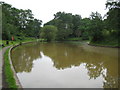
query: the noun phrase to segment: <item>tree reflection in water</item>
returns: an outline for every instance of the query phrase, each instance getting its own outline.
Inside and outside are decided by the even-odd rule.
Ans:
[[[93,47],[84,45],[85,46],[79,45],[70,44],[64,43],[46,43],[42,44],[38,43],[34,43],[30,44],[27,44],[16,48],[12,50],[12,59],[14,67],[17,73],[20,72],[31,72],[31,71],[33,67],[33,61],[38,59],[41,57],[40,54],[41,50],[47,56],[49,56],[52,60],[54,64],[52,65],[59,70],[63,69],[70,68],[73,66],[79,66],[83,63],[85,63],[85,67],[88,71],[88,73],[87,73],[90,78],[91,79],[95,79],[101,76],[104,78],[103,83],[103,87],[106,88],[114,88],[118,87],[118,58],[117,51],[116,49],[108,48]]]
[[[90,76],[90,79],[94,78],[95,79],[101,75],[103,76],[101,77],[104,77],[103,87],[106,88],[118,88],[118,75],[114,76],[112,76],[107,70],[109,69],[106,69],[102,63],[97,63],[99,64],[86,64],[86,67],[88,71],[88,75]]]
[[[11,54],[12,58],[11,56],[13,64],[16,72],[30,72],[32,69],[33,65],[33,61],[37,59],[37,58],[41,58],[40,57],[39,51],[35,50],[38,48],[33,46],[37,44],[34,43],[34,44],[26,45],[21,46],[14,49],[13,49],[11,53],[12,55]]]

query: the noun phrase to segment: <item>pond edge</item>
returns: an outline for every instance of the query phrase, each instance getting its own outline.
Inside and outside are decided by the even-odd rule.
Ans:
[[[120,46],[113,46],[105,45],[107,46],[103,45],[99,45],[91,44],[88,43],[89,46],[102,47],[115,48],[120,48]]]
[[[18,87],[19,88],[23,88],[20,82],[18,77],[17,76],[16,72],[13,65],[11,57],[11,53],[12,49],[13,49],[21,45],[22,44],[17,44],[15,45],[11,47],[10,46],[9,55],[9,59],[11,66],[11,68],[13,72],[16,83]],[[104,47],[116,48],[120,48],[120,47],[112,46],[107,46],[101,45],[97,45],[86,43],[91,46]],[[22,45],[25,44],[36,42],[37,41],[33,41],[29,42],[23,42]]]
[[[9,59],[9,63],[10,61],[11,70],[13,71],[13,75],[15,76],[13,76],[16,82],[16,86],[17,84],[18,88],[22,88],[22,86],[18,78],[13,65],[11,57],[11,50],[16,47],[20,45],[16,45],[11,47],[10,46],[9,55],[8,53]]]
[[[14,76],[13,76],[16,82],[16,84],[18,87],[19,88],[23,88],[20,82],[15,70],[12,62],[11,55],[11,51],[15,48],[21,45],[19,44],[17,44],[11,47],[10,48],[8,55],[10,64],[11,66],[11,68],[13,72]],[[35,42],[36,41],[33,41],[29,42],[24,42],[21,44],[26,44]]]

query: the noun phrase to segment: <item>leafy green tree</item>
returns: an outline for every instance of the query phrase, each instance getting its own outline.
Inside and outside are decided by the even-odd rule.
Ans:
[[[101,14],[97,13],[99,12],[94,13],[92,12],[91,16],[90,14],[91,24],[90,28],[91,30],[90,29],[91,35],[90,34],[91,37],[91,42],[99,42],[103,40],[104,38],[102,33],[103,27],[103,23]]]
[[[52,25],[45,25],[42,29],[40,35],[42,38],[47,39],[47,41],[52,41],[56,39],[57,29],[58,28]]]
[[[58,13],[54,14],[54,19],[45,24],[46,25],[53,25],[57,27],[58,28],[57,37],[58,40],[63,40],[71,35],[72,35],[73,31],[72,27],[73,29],[73,22],[72,24],[73,17],[71,13],[60,12],[56,12]]]
[[[109,10],[107,13],[107,21],[109,28],[110,29],[114,30],[112,29],[117,30],[118,30],[120,26],[120,20],[119,22],[120,18],[119,16],[120,14],[120,1],[116,2],[118,1],[114,2],[116,1],[111,2],[108,0],[108,3],[107,1],[106,6]]]
[[[53,16],[55,16],[54,21],[55,25],[58,29],[57,38],[59,40],[63,40],[68,37],[68,36],[72,34],[73,30],[72,31],[73,25],[72,21],[73,17],[71,13],[59,12],[58,12]]]
[[[32,37],[39,38],[41,26],[42,21],[34,18],[31,10],[29,8],[28,10],[18,9],[4,2],[0,2],[0,5],[2,5],[2,39],[7,40],[11,40],[11,36],[14,36],[19,38],[20,37]]]
[[[32,37],[39,38],[40,36],[40,32],[41,26],[40,28],[42,21],[41,20],[35,19],[33,20],[29,20],[28,25],[27,23],[25,33],[27,37]]]
[[[108,0],[106,4],[106,8],[110,9],[109,10],[107,13],[107,17],[106,22],[107,28],[109,32],[111,37],[113,37],[111,39],[115,38],[114,39],[114,40],[118,40],[117,41],[120,39],[119,35],[120,37],[120,1],[119,0],[117,1],[118,0],[114,1],[110,1]]]
[[[80,31],[80,35],[82,38],[83,39],[89,39],[91,27],[90,28],[91,24],[91,20],[88,18],[84,18],[82,19],[81,20],[79,26],[77,30],[79,32],[76,32],[76,35],[78,35]]]
[[[73,36],[76,37],[80,37],[81,34],[81,30],[79,28],[82,18],[80,15],[73,15],[72,24],[73,22]]]

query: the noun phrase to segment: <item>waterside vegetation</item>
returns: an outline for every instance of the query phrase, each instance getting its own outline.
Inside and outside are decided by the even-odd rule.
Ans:
[[[16,88],[17,90],[18,86],[17,87],[16,83],[13,72],[11,68],[11,65],[9,59],[9,55],[8,57],[9,53],[9,48],[8,48],[5,53],[4,56],[4,61],[5,59],[4,64],[4,71],[5,75],[4,78],[5,76],[5,81],[7,84],[7,88],[14,88],[15,89]]]
[[[102,17],[100,13],[96,12],[92,12],[88,18],[82,18],[81,15],[74,15],[71,13],[62,12],[58,12],[55,14],[54,15],[54,19],[51,20],[44,24],[43,28],[42,25],[42,20],[37,19],[33,17],[32,11],[29,8],[28,10],[18,9],[9,4],[8,4],[4,2],[0,2],[0,5],[2,5],[2,23],[3,21],[2,28],[2,39],[5,40],[10,40],[8,41],[15,40],[13,41],[25,40],[25,38],[28,38],[43,39],[47,41],[52,41],[57,40],[55,41],[74,40],[89,40],[90,42],[90,44],[101,45],[120,46],[118,39],[119,41],[120,32],[119,34],[120,22],[120,16],[119,18],[120,12],[120,2],[118,1],[111,1],[107,0],[106,5],[106,9],[108,9],[108,12]],[[71,39],[68,38],[73,38]]]

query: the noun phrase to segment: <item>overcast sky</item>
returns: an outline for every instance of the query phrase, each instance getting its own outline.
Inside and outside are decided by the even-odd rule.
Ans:
[[[63,11],[67,13],[77,14],[81,15],[84,19],[84,17],[90,17],[88,16],[92,13],[90,12],[96,12],[96,11],[100,13],[101,13],[102,17],[107,11],[106,9],[105,11],[105,4],[107,0],[0,0],[5,2],[9,4],[10,4],[14,7],[18,8],[19,9],[28,9],[32,10],[32,12],[34,15],[34,17],[43,21],[43,23],[45,23],[49,21],[55,17],[53,15],[59,11]]]

